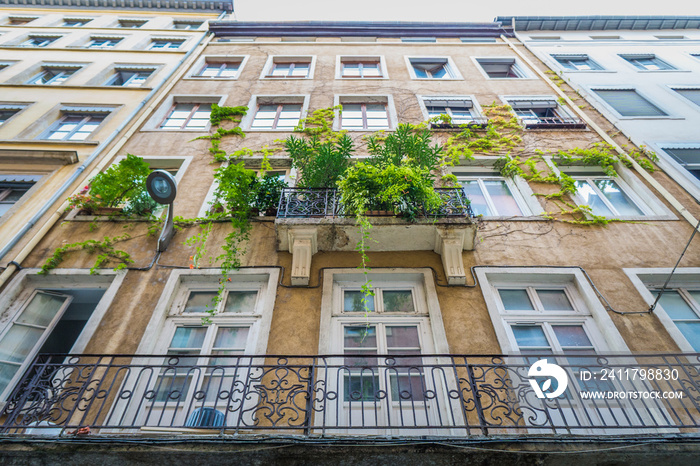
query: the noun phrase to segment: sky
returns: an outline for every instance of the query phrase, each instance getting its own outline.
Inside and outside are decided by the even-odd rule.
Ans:
[[[491,22],[497,16],[526,15],[549,16],[574,15],[663,15],[700,16],[700,0],[665,0],[661,1],[639,0],[587,0],[583,1],[549,0],[477,0],[351,0],[347,1],[329,0],[234,0],[234,8],[237,21],[286,21],[337,20],[356,21],[367,20],[382,21],[471,22]]]

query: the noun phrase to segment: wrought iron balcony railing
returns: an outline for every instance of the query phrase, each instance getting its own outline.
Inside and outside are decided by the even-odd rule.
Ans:
[[[16,386],[0,416],[0,428],[4,434],[33,434],[54,435],[88,431],[92,434],[179,432],[239,434],[352,435],[406,436],[421,435],[453,437],[532,434],[575,435],[700,434],[700,354],[668,354],[627,356],[586,354],[556,356],[551,354],[507,356],[495,355],[378,355],[365,353],[323,356],[38,355]]]
[[[277,214],[277,218],[312,217],[343,217],[347,216],[340,201],[340,195],[335,188],[284,188],[281,195]],[[383,205],[379,202],[370,202],[370,209],[366,214],[370,216],[393,216],[409,209],[427,218],[464,217],[474,217],[470,204],[461,188],[436,188],[435,191],[444,202],[436,209],[427,209],[422,206],[417,206],[408,204],[391,206]]]
[[[576,118],[550,117],[539,117],[536,119],[522,119],[526,129],[585,129],[587,126],[583,120]]]

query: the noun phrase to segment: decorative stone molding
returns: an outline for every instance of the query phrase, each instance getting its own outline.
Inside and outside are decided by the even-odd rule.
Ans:
[[[465,248],[465,241],[466,237],[464,229],[457,230],[452,229],[436,228],[435,245],[434,251],[441,256],[445,275],[449,284],[466,284],[466,275],[463,262],[462,253]]]
[[[292,229],[288,230],[288,239],[289,251],[292,255],[292,261],[291,284],[294,286],[305,286],[309,284],[312,255],[318,252],[317,239],[317,229],[313,228],[311,229]]]

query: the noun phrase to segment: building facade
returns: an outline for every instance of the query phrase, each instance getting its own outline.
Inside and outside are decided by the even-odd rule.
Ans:
[[[10,453],[22,459],[45,452],[32,439],[52,437],[64,458],[135,459],[120,450],[119,437],[128,434],[135,454],[150,454],[146,443],[179,442],[178,452],[156,452],[180,462],[231,451],[240,462],[263,458],[271,461],[370,462],[385,454],[388,461],[507,461],[516,449],[525,461],[554,460],[553,451],[587,452],[591,461],[649,458],[690,464],[697,459],[700,247],[693,237],[700,209],[682,185],[618,135],[603,113],[579,106],[570,87],[551,78],[551,70],[518,41],[509,23],[276,23],[215,21],[208,24],[212,36],[172,87],[157,100],[103,167],[114,166],[132,154],[169,173],[178,185],[173,210],[180,228],[166,249],[156,243],[162,222],[150,224],[141,217],[109,217],[77,208],[52,227],[3,283],[0,302],[3,426],[6,435],[31,439],[28,448]],[[353,213],[343,183],[324,187],[310,181],[314,159],[351,152],[350,166],[380,167],[384,176],[399,172],[407,184],[376,177],[375,190],[398,185],[411,200],[417,155],[390,138],[407,130],[404,141],[422,147],[411,135],[442,145],[446,163],[431,166],[440,202],[412,205],[407,201],[372,200]],[[254,179],[284,181],[272,210],[238,218]],[[262,442],[285,448],[277,453],[255,451]],[[643,435],[655,446],[627,451]],[[61,450],[70,441],[89,444],[80,452]],[[73,240],[95,242],[54,253]],[[499,451],[453,452],[454,447],[485,448]],[[590,393],[609,393],[611,398],[590,399]],[[395,161],[376,162],[381,153]]]

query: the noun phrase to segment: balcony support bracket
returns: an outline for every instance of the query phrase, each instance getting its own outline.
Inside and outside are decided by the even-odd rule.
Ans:
[[[310,271],[312,256],[318,252],[317,237],[317,228],[303,229],[288,229],[288,239],[289,251],[292,255],[292,263],[291,284],[294,286],[308,286],[310,277]]]
[[[465,244],[466,235],[464,229],[459,230],[453,229],[437,228],[436,232],[434,252],[441,255],[445,275],[449,285],[462,285],[466,284],[466,275],[463,262],[462,251],[466,249]]]

